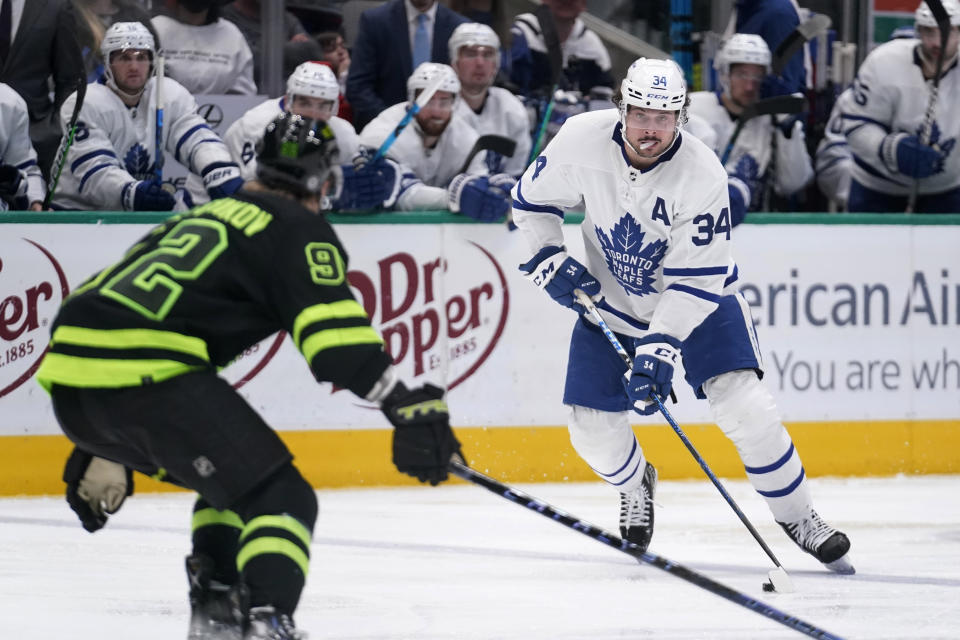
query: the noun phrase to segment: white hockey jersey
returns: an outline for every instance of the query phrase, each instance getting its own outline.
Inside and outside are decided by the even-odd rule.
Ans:
[[[14,166],[27,176],[27,195],[29,203],[44,202],[46,187],[37,159],[37,155],[32,145],[29,135],[29,118],[27,105],[20,95],[6,84],[0,83],[0,164],[8,164]],[[6,209],[6,203],[0,198],[0,209]]]
[[[516,141],[516,148],[512,157],[506,158],[492,151],[485,153],[485,160],[490,174],[505,173],[518,177],[526,168],[532,144],[530,119],[525,106],[515,95],[504,89],[497,87],[490,87],[480,112],[476,112],[462,99],[457,101],[456,114],[474,128],[479,135],[494,134],[504,136]]]
[[[801,124],[796,122],[788,139],[779,128],[773,125],[769,117],[756,117],[745,123],[725,164],[728,173],[748,176],[745,180],[752,188],[752,201],[750,209],[754,210],[761,205],[763,188],[771,179],[775,192],[783,196],[789,196],[806,186],[814,175]],[[709,124],[715,133],[713,137],[702,136],[701,140],[713,148],[718,157],[722,157],[737,125],[721,101],[718,93],[701,91],[689,94],[690,104],[688,108],[690,114]],[[774,162],[775,176],[769,175],[770,162]],[[694,127],[689,130],[694,136],[699,132]]]
[[[425,148],[422,141],[422,131],[415,119],[404,129],[387,151],[386,156],[401,165],[402,179],[396,206],[399,210],[444,209],[448,207],[447,188],[453,177],[459,174],[479,134],[454,111],[450,121],[433,149]],[[405,115],[409,103],[403,102],[387,108],[365,126],[360,135],[360,145],[373,151],[377,150]],[[482,153],[477,153],[471,161],[465,173],[484,175],[489,174]]]
[[[231,124],[224,134],[223,141],[240,170],[243,181],[256,179],[256,145],[262,138],[268,124],[285,111],[285,96],[273,99],[269,99],[252,108]],[[357,153],[359,146],[359,138],[351,123],[334,115],[327,121],[336,139],[339,152],[339,163],[350,162]],[[186,188],[190,192],[196,205],[210,200],[198,176],[191,175],[187,179]]]
[[[627,160],[621,136],[618,110],[610,109],[572,116],[513,188],[513,219],[534,253],[545,246],[561,246],[563,210],[584,203],[586,215],[581,226],[586,252],[584,264],[600,283],[608,324],[615,331],[634,336],[642,336],[647,328],[682,340],[715,309],[721,293],[733,294],[738,274],[731,255],[731,226],[726,173],[713,152],[695,137],[681,134],[668,151],[646,170],[635,169]]]
[[[852,89],[849,88],[839,95],[833,107],[821,141],[818,145],[814,160],[817,184],[825,196],[844,207],[848,199],[854,162],[844,130],[844,122],[843,113],[848,110],[853,97]]]
[[[886,134],[901,132],[920,135],[930,92],[923,78],[918,51],[919,41],[912,39],[898,39],[880,45],[870,53],[859,68],[853,87],[853,98],[842,112],[844,131],[854,158],[853,179],[871,190],[892,195],[905,196],[911,192],[915,180],[887,167],[880,154],[881,143]],[[930,141],[939,147],[946,157],[941,171],[919,181],[918,194],[936,194],[960,187],[960,156],[954,152],[960,130],[960,118],[956,118],[956,108],[960,101],[960,69],[956,60],[942,75],[939,85],[939,94]]]
[[[166,74],[179,82],[192,94],[231,94],[254,95],[258,92],[254,81],[252,52],[239,28],[231,22],[222,18],[210,24],[196,26],[185,24],[167,16],[159,15],[150,20],[156,30],[164,56]]]
[[[91,210],[121,210],[123,206],[122,192],[125,186],[139,180],[153,180],[156,157],[155,76],[148,80],[137,107],[127,107],[114,92],[104,84],[95,83],[88,85],[73,142],[69,150],[53,202],[56,208]],[[169,78],[165,78],[163,88],[164,105],[163,147],[193,173],[201,176],[226,164],[234,165],[229,152],[219,137],[198,114],[195,100],[180,84]],[[75,92],[62,105],[60,114],[64,131],[69,123],[76,97]]]

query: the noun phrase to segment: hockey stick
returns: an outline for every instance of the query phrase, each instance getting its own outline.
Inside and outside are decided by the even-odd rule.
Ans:
[[[803,111],[805,104],[805,97],[790,95],[782,95],[759,100],[744,108],[739,116],[736,127],[721,157],[721,164],[725,165],[746,122],[758,116],[782,114],[795,114]]]
[[[538,513],[564,526],[635,558],[638,562],[650,565],[781,624],[809,637],[830,640],[843,640],[840,637],[718,582],[661,556],[642,550],[636,545],[553,506],[518,489],[500,482],[468,467],[455,457],[449,464],[449,470],[453,475],[484,488],[497,495]]]
[[[832,24],[830,18],[824,14],[815,14],[805,21],[799,24],[777,47],[773,53],[771,63],[772,74],[779,75],[793,56],[800,50],[802,46],[814,38],[826,32]]]
[[[950,17],[945,10],[941,0],[927,0],[927,4],[937,23],[940,35],[940,49],[937,57],[934,76],[932,82],[921,130],[920,142],[925,145],[929,144],[933,120],[938,102],[940,77],[944,61],[944,57],[951,28]],[[915,179],[910,194],[905,212],[910,213],[914,212],[919,191],[919,179]]]
[[[547,5],[540,3],[533,12],[538,21],[550,64],[551,84],[550,95],[541,120],[537,128],[537,133],[532,145],[527,164],[531,164],[537,157],[542,147],[547,127],[555,105],[556,94],[560,87],[560,81],[563,70],[563,55],[552,11]]]
[[[657,395],[652,394],[660,411],[705,473],[737,515],[777,568],[769,571],[768,576],[773,589],[782,593],[794,592],[795,588],[791,579],[781,564],[749,520],[726,490],[667,410]],[[577,288],[573,294],[588,310],[598,323],[603,333],[629,369],[633,370],[633,361],[605,321],[591,298]]]
[[[386,153],[403,131],[409,124],[420,110],[427,104],[443,83],[445,79],[444,74],[438,74],[431,84],[424,88],[419,95],[411,104],[403,117],[391,133],[385,139],[370,162],[374,163],[384,157]]]
[[[465,173],[476,155],[482,151],[492,151],[506,157],[512,157],[516,149],[516,141],[507,137],[495,134],[486,134],[478,137],[458,173]]]
[[[164,151],[163,138],[163,127],[164,105],[162,98],[162,87],[164,80],[165,73],[164,64],[164,56],[158,51],[156,62],[156,75],[155,79],[156,103],[156,110],[155,132],[156,136],[155,147],[155,151],[156,157],[154,165],[155,180],[158,185],[161,185],[163,181]]]
[[[83,75],[79,77],[76,89],[76,99],[66,133],[66,140],[62,141],[56,157],[53,171],[48,189],[42,204],[43,210],[48,210],[64,167],[67,153],[73,141],[76,131],[79,115],[84,102],[87,85],[86,79]]]

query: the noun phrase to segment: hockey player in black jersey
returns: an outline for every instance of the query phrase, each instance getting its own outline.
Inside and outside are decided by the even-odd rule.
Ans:
[[[248,640],[301,638],[292,621],[308,570],[312,530],[318,512],[315,492],[292,463],[292,455],[277,435],[216,371],[251,345],[281,329],[288,332],[318,381],[329,381],[379,405],[393,427],[393,461],[400,471],[435,485],[447,478],[447,463],[461,448],[449,425],[443,390],[431,385],[409,390],[398,380],[382,339],[347,286],[347,254],[320,209],[327,193],[337,188],[336,142],[327,125],[285,113],[269,125],[258,151],[258,178],[232,197],[202,205],[153,229],[118,261],[77,288],[66,300],[53,325],[50,349],[37,373],[37,380],[50,392],[56,417],[75,447],[64,470],[68,502],[88,531],[99,530],[133,490],[132,469],[198,491],[193,517],[193,550],[187,561],[192,612],[189,639],[223,638]]]

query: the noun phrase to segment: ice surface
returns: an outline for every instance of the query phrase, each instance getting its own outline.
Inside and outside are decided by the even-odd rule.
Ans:
[[[311,639],[581,639],[642,638],[687,639],[800,638],[799,633],[596,542],[474,485],[319,491],[320,513],[312,547],[311,573],[295,620]],[[786,568],[799,590],[794,594],[765,594],[760,587],[773,564],[709,482],[660,482],[657,494],[656,530],[650,550],[845,638],[933,639],[960,638],[960,475],[811,480],[819,513],[850,536],[856,576],[834,576],[791,544],[746,482],[726,480],[724,484]],[[61,498],[0,499],[0,637],[20,640],[185,639],[188,612],[183,557],[189,550],[190,494],[135,495],[101,532],[86,534]],[[590,483],[520,485],[524,491],[597,525],[616,532],[617,496],[608,486]]]

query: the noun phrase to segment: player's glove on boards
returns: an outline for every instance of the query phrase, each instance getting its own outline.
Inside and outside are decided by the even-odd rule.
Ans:
[[[66,499],[70,507],[77,515],[86,531],[95,532],[105,525],[109,515],[117,512],[127,497],[133,494],[134,486],[131,470],[120,464],[85,452],[75,447],[67,460],[63,474],[63,480],[67,484]]]
[[[125,184],[122,191],[122,198],[124,209],[130,211],[171,211],[176,203],[174,196],[169,192],[165,190],[157,183],[149,181],[136,181]]]
[[[450,427],[448,409],[444,399],[444,390],[430,384],[409,391],[401,382],[397,382],[394,388],[381,403],[381,409],[395,429],[393,436],[393,462],[399,471],[417,478],[420,482],[429,482],[434,486],[447,479],[450,459],[455,454],[461,455],[461,446]]]
[[[888,168],[915,179],[927,178],[942,169],[944,156],[938,149],[922,143],[918,136],[901,132],[888,134],[882,141],[880,151],[883,160]]]
[[[663,401],[670,395],[674,368],[679,358],[680,342],[673,337],[660,333],[652,333],[637,341],[632,371],[625,382],[627,393],[634,406],[634,410],[643,415],[650,415],[656,412],[659,408],[653,398],[654,393]]]
[[[600,284],[587,270],[585,266],[567,254],[563,246],[548,246],[542,248],[532,259],[518,267],[535,285],[544,290],[558,303],[582,313],[586,310],[578,301],[572,292],[578,288],[597,302],[600,298]]]
[[[202,179],[204,187],[211,199],[215,200],[231,196],[242,187],[244,183],[238,166],[231,162],[223,162],[210,164],[203,170]]]
[[[374,162],[366,150],[361,150],[351,163],[341,165],[343,184],[336,206],[338,210],[367,211],[382,208],[386,209],[393,206],[399,193],[402,172],[396,162],[383,157]]]
[[[493,222],[503,219],[511,207],[511,202],[509,190],[513,185],[507,186],[505,181],[493,182],[490,177],[463,173],[453,177],[448,187],[448,208],[455,213],[459,213],[481,222]]]

